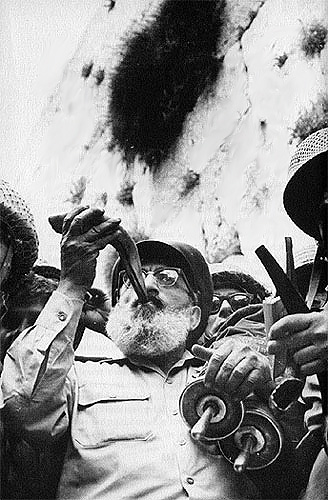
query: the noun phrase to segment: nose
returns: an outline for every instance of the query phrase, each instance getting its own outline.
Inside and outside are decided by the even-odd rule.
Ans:
[[[159,291],[157,283],[155,277],[154,278],[153,274],[147,274],[147,275],[144,279],[145,285],[147,292],[152,291],[158,293]]]
[[[225,298],[222,303],[219,311],[218,314],[219,317],[226,318],[230,315],[231,315],[233,311],[228,301]]]

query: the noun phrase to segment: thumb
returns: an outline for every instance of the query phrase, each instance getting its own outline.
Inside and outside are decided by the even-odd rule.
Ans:
[[[192,346],[192,352],[194,355],[195,356],[205,361],[208,361],[211,357],[213,353],[213,350],[196,344],[197,345]]]

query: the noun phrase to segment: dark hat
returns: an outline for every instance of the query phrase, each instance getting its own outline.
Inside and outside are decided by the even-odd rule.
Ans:
[[[25,202],[17,192],[11,188],[9,184],[4,180],[0,180],[0,229],[9,236],[13,245],[13,255],[11,269],[9,277],[11,282],[17,283],[21,277],[29,272],[37,258],[38,252],[38,240],[33,217],[28,207]]]
[[[327,190],[327,180],[328,158],[327,154],[328,146],[328,128],[324,128],[312,134],[299,144],[296,151],[291,160],[288,173],[288,182],[285,188],[283,198],[284,206],[289,216],[297,226],[305,232],[319,241],[320,240],[319,223],[321,216],[321,208],[325,190]]]
[[[201,310],[201,319],[199,324],[196,329],[190,332],[188,339],[189,348],[201,335],[206,327],[212,303],[213,293],[213,284],[208,266],[202,254],[195,248],[188,244],[177,242],[172,242],[166,243],[154,240],[147,240],[137,243],[138,250],[142,265],[152,260],[164,265],[171,265],[182,269],[191,288],[198,297],[198,304]],[[119,272],[123,269],[119,258],[113,267],[112,282],[112,304],[115,306],[117,299],[118,282]]]
[[[243,290],[255,296],[260,298],[262,300],[270,295],[270,293],[263,285],[250,275],[245,273],[238,270],[224,270],[220,271],[216,270],[211,273],[214,289],[219,288],[223,286],[231,287]]]

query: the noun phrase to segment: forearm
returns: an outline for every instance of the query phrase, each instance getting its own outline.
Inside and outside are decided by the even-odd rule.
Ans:
[[[54,292],[34,325],[23,332],[10,347],[5,358],[2,379],[2,388],[6,411],[10,416],[11,423],[17,427],[35,436],[49,432],[53,434],[61,434],[68,424],[68,415],[71,387],[67,377],[74,361],[73,341],[83,304],[82,300],[68,297],[58,292]]]

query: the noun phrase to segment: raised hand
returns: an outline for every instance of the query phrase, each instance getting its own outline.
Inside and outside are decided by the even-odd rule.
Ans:
[[[226,340],[219,346],[214,349],[205,348],[198,345],[193,346],[192,351],[195,356],[208,362],[205,378],[205,385],[209,388],[215,388],[220,389],[236,397],[243,399],[258,388],[271,382],[272,379],[269,361],[264,355],[256,351],[238,339],[231,338]]]
[[[63,221],[61,247],[61,276],[58,291],[64,291],[70,295],[83,298],[88,288],[90,288],[94,280],[96,269],[96,262],[100,251],[113,240],[120,221],[119,219],[106,219],[103,217],[104,211],[98,208],[80,207],[68,214]]]
[[[282,352],[287,351],[297,365],[299,365],[301,374],[305,376],[315,374],[327,369],[328,351],[328,305],[322,311],[303,314],[304,313],[286,316],[274,323],[269,332],[268,352],[271,354],[278,354]]]

